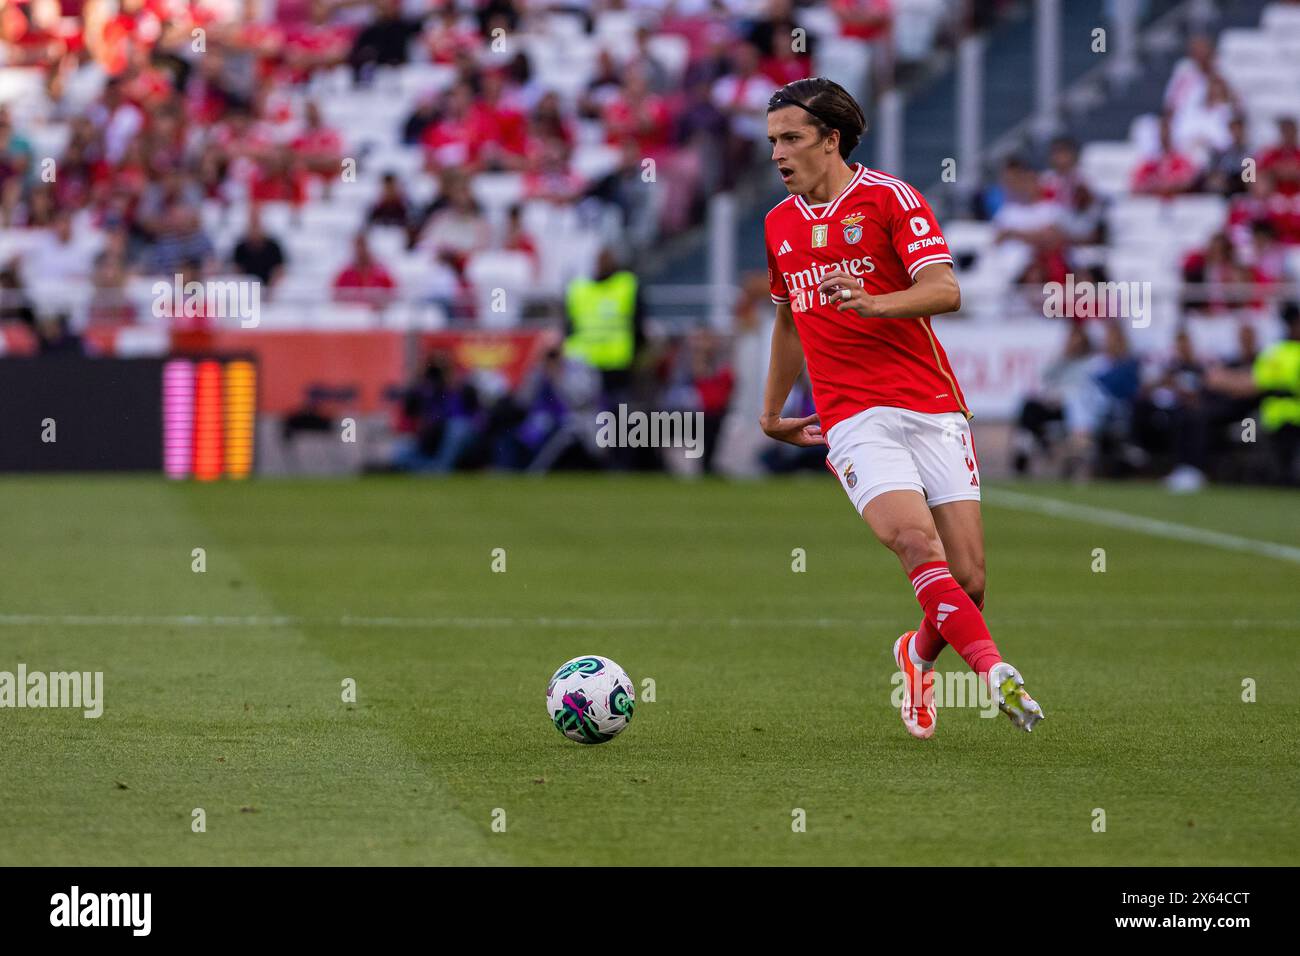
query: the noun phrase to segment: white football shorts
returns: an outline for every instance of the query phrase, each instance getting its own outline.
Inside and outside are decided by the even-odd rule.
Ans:
[[[828,465],[840,481],[858,514],[872,498],[891,490],[914,490],[924,495],[930,507],[960,500],[980,500],[979,473],[973,439],[966,416],[962,412],[924,413],[893,407],[876,405],[834,425],[825,436],[828,444]]]

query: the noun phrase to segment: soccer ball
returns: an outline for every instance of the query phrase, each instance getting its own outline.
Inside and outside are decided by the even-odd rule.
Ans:
[[[610,740],[624,729],[632,718],[635,704],[634,686],[625,671],[613,661],[596,655],[584,655],[568,661],[556,671],[547,687],[547,711],[557,729],[570,739],[585,744],[598,744]]]

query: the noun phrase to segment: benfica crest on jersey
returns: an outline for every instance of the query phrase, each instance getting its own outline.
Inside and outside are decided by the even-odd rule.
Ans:
[[[863,235],[863,228],[860,224],[865,217],[861,214],[854,214],[840,221],[844,227],[843,233],[845,242],[851,244],[855,244],[859,242]]]

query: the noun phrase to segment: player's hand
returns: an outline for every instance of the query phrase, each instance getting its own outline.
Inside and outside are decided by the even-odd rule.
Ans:
[[[857,279],[844,271],[837,270],[826,274],[818,287],[819,291],[836,304],[837,311],[851,310],[862,317],[876,317],[879,313],[875,306],[875,298],[866,292],[859,284]]]
[[[769,437],[801,447],[807,447],[827,444],[818,421],[818,416],[814,414],[803,418],[785,418],[778,415],[774,416],[763,415],[760,419],[760,424],[763,430]]]

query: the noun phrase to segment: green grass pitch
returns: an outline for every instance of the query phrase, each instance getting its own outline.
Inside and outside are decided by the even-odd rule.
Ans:
[[[1300,855],[1300,568],[1295,561],[998,505],[998,488],[987,492],[988,622],[1006,657],[1020,668],[1049,717],[1031,737],[971,709],[943,709],[932,741],[911,740],[890,704],[893,639],[920,616],[907,582],[828,477],[742,484],[597,477],[168,484],[152,477],[0,480],[0,669],[104,671],[105,711],[97,721],[70,710],[0,709],[0,864],[1293,864]],[[1300,544],[1300,496],[1248,488],[1171,499],[1155,487],[1034,485],[1015,490],[1282,545]],[[563,739],[545,716],[544,685],[558,664],[583,652],[611,656],[632,674],[640,698],[631,727],[610,744],[586,748]],[[207,832],[191,832],[193,809],[205,810]],[[356,704],[342,701],[343,679],[356,680]],[[205,548],[206,572],[192,571],[192,549]],[[793,549],[806,549],[806,572],[792,572]],[[1256,681],[1257,701],[1242,702],[1243,679]],[[495,548],[505,549],[506,572],[492,572]],[[646,677],[655,680],[655,702],[640,699]],[[1095,548],[1105,549],[1106,572],[1093,572]],[[1093,832],[1094,809],[1105,810],[1106,832]],[[792,828],[795,809],[806,811],[806,833]],[[963,666],[949,650],[940,669]]]

